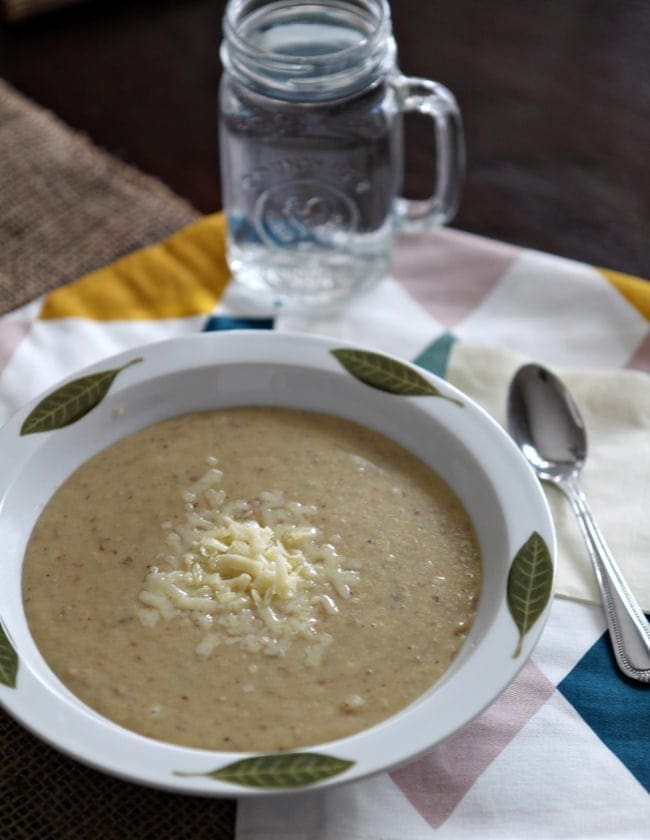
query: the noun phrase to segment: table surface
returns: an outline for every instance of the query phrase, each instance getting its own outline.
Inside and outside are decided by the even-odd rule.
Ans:
[[[650,278],[650,176],[647,169],[650,144],[650,5],[644,0],[501,0],[497,4],[476,0],[393,0],[393,16],[403,72],[440,80],[457,95],[464,117],[468,151],[468,168],[462,203],[454,227]],[[224,0],[96,0],[11,25],[0,24],[0,75],[116,156],[159,178],[205,213],[220,208],[217,132],[218,46]],[[416,197],[422,188],[422,171],[430,171],[433,150],[426,124],[408,122],[406,194]]]

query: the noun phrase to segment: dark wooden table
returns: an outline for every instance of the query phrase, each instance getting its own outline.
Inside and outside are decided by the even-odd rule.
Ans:
[[[461,209],[453,225],[461,229],[650,277],[648,238],[650,231],[650,6],[647,0],[448,0],[393,0],[393,16],[403,72],[434,78],[454,90],[464,114],[468,151],[468,170]],[[221,206],[216,125],[220,28],[224,0],[98,0],[0,28],[0,75],[113,154],[158,177],[204,212]],[[418,195],[422,179],[416,174],[428,165],[431,148],[425,125],[409,124],[407,194]]]

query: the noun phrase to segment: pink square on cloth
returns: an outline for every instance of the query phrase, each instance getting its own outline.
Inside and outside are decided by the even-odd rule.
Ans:
[[[555,692],[555,687],[530,659],[518,676],[496,701],[472,723],[459,733],[421,758],[391,774],[392,780],[422,816],[434,828],[440,828],[480,776]]]
[[[31,322],[5,320],[0,329],[0,372],[4,369],[13,355],[16,349],[26,335],[30,328]]]
[[[405,236],[400,238],[395,254],[392,274],[416,301],[431,315],[447,327],[453,327],[469,315],[489,293],[522,251],[520,248],[451,229],[443,229],[416,236]]]
[[[650,373],[650,333],[637,348],[633,356],[628,362],[626,366],[627,368],[640,370]]]

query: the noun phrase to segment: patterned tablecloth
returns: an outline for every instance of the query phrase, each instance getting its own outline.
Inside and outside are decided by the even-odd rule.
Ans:
[[[642,281],[551,256],[506,246],[448,230],[400,242],[393,277],[354,301],[339,314],[320,317],[265,311],[227,280],[221,215],[203,218],[160,243],[134,253],[5,315],[0,321],[0,412],[3,420],[25,401],[86,364],[141,343],[203,330],[256,329],[294,330],[332,335],[411,359],[457,383],[498,414],[498,404],[511,370],[522,358],[533,358],[566,374],[580,391],[583,409],[597,428],[604,455],[593,453],[594,467],[615,483],[595,506],[613,550],[624,564],[645,610],[650,609],[648,577],[640,564],[649,539],[643,509],[648,499],[649,471],[636,446],[650,443],[650,342],[648,335],[650,288]],[[571,549],[571,532],[560,523],[559,590],[546,631],[531,661],[504,694],[468,728],[414,763],[393,773],[322,793],[316,791],[293,795],[291,802],[245,801],[238,808],[237,838],[292,838],[567,837],[642,837],[650,816],[647,793],[650,782],[650,691],[619,676],[613,662],[600,607],[590,603],[595,593],[579,547]],[[622,474],[619,465],[602,465],[605,455],[627,457],[631,466]],[[639,508],[629,517],[626,496],[633,485]],[[598,482],[587,471],[584,484],[598,495]]]

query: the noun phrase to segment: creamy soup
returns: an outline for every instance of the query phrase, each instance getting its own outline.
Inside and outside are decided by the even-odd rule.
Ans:
[[[480,589],[481,570],[477,541],[468,516],[457,497],[429,468],[396,443],[359,425],[329,416],[278,408],[249,407],[184,415],[149,427],[117,442],[82,465],[54,494],[35,526],[27,548],[23,574],[23,597],[29,625],[38,647],[55,673],[82,701],[117,723],[151,738],[199,748],[244,751],[286,750],[343,737],[378,723],[422,695],[445,672],[463,644],[473,621]]]

